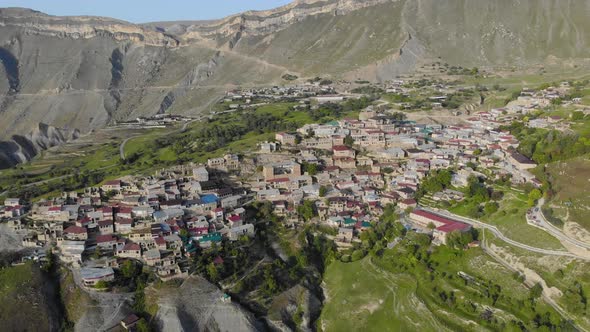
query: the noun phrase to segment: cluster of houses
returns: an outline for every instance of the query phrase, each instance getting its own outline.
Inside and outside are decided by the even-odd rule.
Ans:
[[[528,170],[536,166],[534,162],[517,152],[518,140],[507,132],[498,131],[499,126],[512,122],[513,117],[498,110],[477,113],[463,124],[450,126],[420,124],[410,121],[401,120],[392,113],[378,112],[370,108],[360,113],[359,119],[345,119],[324,124],[314,124],[306,125],[291,133],[277,133],[272,151],[261,145],[260,153],[274,156],[273,162],[262,165],[262,175],[255,176],[249,185],[259,200],[267,200],[273,202],[275,213],[295,222],[298,217],[296,207],[305,200],[314,200],[321,222],[339,229],[338,241],[348,244],[380,217],[386,204],[395,203],[401,211],[418,207],[414,197],[422,179],[432,170],[453,168],[452,185],[457,188],[466,187],[471,177],[500,179],[509,176],[514,184],[530,183],[538,187],[542,183]],[[444,243],[447,234],[453,231],[466,231],[471,229],[464,224],[456,225],[439,216],[430,215],[422,210],[421,214],[410,214],[411,227],[423,228],[431,222],[436,226],[434,230],[438,242]],[[447,189],[431,196],[434,201],[460,201],[465,198],[461,191]],[[317,164],[313,175],[305,171],[301,165]],[[485,174],[474,168],[486,169]]]
[[[263,88],[249,88],[227,91],[224,98],[219,101],[225,104],[231,110],[242,108],[251,108],[273,102],[290,101],[298,101],[302,103],[308,103],[312,101],[316,101],[321,103],[331,101],[333,102],[345,100],[346,96],[337,94],[335,89],[330,85],[320,85],[319,82],[288,86],[278,86]]]
[[[190,121],[195,119],[190,117],[180,115],[166,114],[158,114],[148,117],[139,117],[134,120],[128,121],[116,122],[112,127],[123,128],[163,128],[181,123]]]
[[[112,280],[112,268],[117,268],[122,260],[131,259],[138,260],[149,266],[163,280],[186,276],[186,260],[200,247],[206,248],[226,238],[233,242],[245,236],[254,237],[254,225],[247,222],[246,211],[242,206],[248,199],[245,190],[228,186],[222,181],[209,180],[209,169],[204,166],[192,165],[166,171],[155,177],[132,177],[108,181],[97,187],[87,188],[82,192],[63,193],[61,197],[36,202],[25,209],[17,198],[9,198],[4,202],[3,213],[7,215],[17,209],[32,222],[22,225],[16,214],[10,214],[10,224],[28,231],[23,240],[23,246],[38,247],[53,244],[61,261],[82,267],[83,282],[87,285],[93,285],[100,280]],[[88,268],[90,259],[104,259],[105,265],[97,268],[94,263]]]
[[[275,214],[284,217],[287,224],[299,223],[303,217],[297,214],[297,207],[307,200],[314,201],[318,222],[339,230],[336,239],[343,248],[358,240],[360,233],[374,225],[388,204],[394,204],[402,211],[408,211],[409,227],[430,231],[437,243],[445,243],[447,234],[454,231],[468,231],[468,225],[420,210],[414,197],[421,182],[432,170],[453,168],[452,184],[456,189],[466,186],[471,177],[510,178],[515,184],[528,183],[539,186],[539,182],[529,170],[536,164],[516,151],[519,143],[514,136],[496,129],[514,120],[514,115],[504,109],[476,113],[461,124],[446,126],[439,124],[422,124],[401,119],[398,113],[370,108],[361,111],[357,119],[344,119],[323,124],[308,124],[293,132],[277,133],[274,142],[260,143],[261,150],[253,160],[257,170],[238,186],[224,180],[225,172],[236,173],[245,170],[243,159],[233,154],[211,159],[204,165],[177,166],[150,177],[129,177],[105,182],[99,187],[86,188],[83,192],[72,192],[25,207],[19,198],[10,198],[5,201],[0,213],[17,227],[25,228],[28,233],[22,244],[32,247],[55,244],[61,261],[83,266],[89,256],[107,257],[106,266],[100,271],[95,268],[85,271],[87,285],[112,278],[111,268],[117,268],[121,260],[136,259],[151,267],[161,279],[184,276],[186,259],[200,247],[206,248],[225,239],[233,241],[254,235],[254,226],[246,214],[245,205],[254,200],[271,202]],[[227,95],[232,100],[241,100],[246,97],[320,93],[323,86],[305,86],[299,90],[295,88],[271,88],[263,91],[237,92]],[[434,201],[461,201],[464,197],[461,191],[447,189],[431,196]],[[26,216],[34,222],[20,225],[20,216]]]

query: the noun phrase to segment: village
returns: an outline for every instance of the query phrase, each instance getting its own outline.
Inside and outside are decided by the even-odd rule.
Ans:
[[[509,124],[522,115],[555,97],[551,94],[524,91],[517,101],[504,108],[474,113],[456,125],[426,124],[407,120],[400,111],[369,106],[354,119],[341,119],[322,124],[308,124],[293,132],[277,133],[274,141],[260,142],[258,150],[245,156],[231,154],[211,159],[205,164],[189,164],[161,170],[151,176],[127,176],[76,192],[65,192],[59,197],[48,198],[30,204],[17,197],[6,199],[0,212],[10,227],[26,235],[22,241],[23,246],[37,249],[30,258],[46,260],[43,248],[49,249],[64,263],[80,271],[83,286],[91,288],[114,280],[115,272],[127,260],[137,261],[150,268],[157,277],[164,281],[188,276],[190,258],[200,249],[204,250],[223,242],[255,237],[257,220],[246,213],[247,206],[255,201],[271,202],[273,212],[288,228],[309,222],[333,228],[335,243],[344,251],[360,240],[360,234],[376,224],[387,206],[395,206],[406,229],[431,234],[434,244],[445,244],[450,233],[470,231],[471,225],[421,208],[416,196],[422,181],[434,170],[452,169],[452,189],[445,189],[430,196],[432,202],[464,200],[464,193],[458,189],[466,187],[471,179],[499,178],[508,177],[514,185],[529,184],[539,188],[541,183],[529,170],[537,164],[516,151],[520,142],[508,132],[497,129]],[[565,119],[550,117],[529,122],[529,126],[543,126],[568,127]],[[303,216],[298,207],[311,204],[313,213]]]

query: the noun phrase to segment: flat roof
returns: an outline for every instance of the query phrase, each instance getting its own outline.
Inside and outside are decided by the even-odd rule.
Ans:
[[[114,270],[110,267],[99,268],[95,267],[86,267],[81,269],[81,277],[86,280],[101,279],[111,275],[114,275]]]

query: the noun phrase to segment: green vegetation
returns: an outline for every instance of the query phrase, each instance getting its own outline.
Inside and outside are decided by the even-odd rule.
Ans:
[[[72,273],[66,268],[62,268],[60,271],[61,276],[60,281],[60,296],[64,306],[66,316],[68,321],[75,322],[81,318],[87,308],[87,306],[92,304],[92,300],[83,290],[76,286]]]
[[[582,185],[582,179],[590,179],[590,161],[589,154],[581,157],[549,164],[544,169],[545,181],[549,188],[547,194],[548,201],[545,205],[545,215],[560,226],[567,222],[576,223],[586,230],[590,230],[590,221],[588,218],[588,206],[590,206],[590,187],[586,185]]]
[[[46,273],[42,271],[35,265],[31,261],[26,264],[10,267],[0,269],[0,296],[3,300],[0,304],[0,323],[4,331],[29,331],[38,330],[40,326],[49,329],[59,329],[63,323],[59,314],[59,294],[52,294],[52,285],[45,278]]]
[[[321,314],[320,320],[317,325],[322,327],[322,331],[349,331],[353,330],[398,331],[406,330],[439,331],[445,331],[444,326],[438,322],[434,316],[420,301],[415,294],[416,282],[411,277],[403,275],[399,276],[382,270],[373,264],[371,257],[367,257],[362,260],[352,263],[335,262],[328,267],[325,278],[327,300]],[[390,308],[394,308],[393,313]]]
[[[291,74],[284,74],[282,77],[283,80],[289,81],[293,81],[298,79],[298,76]]]
[[[317,216],[317,211],[315,210],[315,206],[314,202],[309,200],[305,200],[303,204],[302,204],[297,207],[297,212],[300,217],[305,221],[309,221],[315,216]]]
[[[423,179],[417,192],[416,193],[416,198],[418,199],[422,197],[428,193],[433,194],[441,191],[450,187],[452,178],[452,171],[447,169],[435,171],[429,173],[427,177]]]
[[[552,329],[572,330],[571,326],[543,301],[533,296],[512,273],[485,255],[480,249],[458,250],[443,246],[429,250],[430,241],[427,236],[409,232],[394,249],[387,249],[353,263],[336,262],[329,266],[326,275],[327,300],[318,324],[326,331],[337,331],[345,329],[358,329],[391,331],[406,330],[472,330],[480,326],[491,330]]]
[[[497,253],[508,261],[516,262],[525,266],[538,275],[537,279],[542,278],[548,287],[555,287],[561,291],[563,295],[555,298],[556,302],[565,310],[570,317],[580,324],[582,328],[587,329],[590,325],[587,318],[590,313],[590,308],[587,302],[587,295],[590,290],[590,265],[584,261],[561,257],[540,255],[511,246],[494,237],[491,233],[486,232],[486,242],[493,245]],[[530,298],[538,295],[538,286],[536,286],[537,290],[531,292]]]
[[[363,97],[359,99],[352,99],[340,104],[323,104],[317,109],[309,107],[302,110],[294,109],[295,103],[277,103],[265,105],[253,110],[243,110],[218,115],[212,119],[190,125],[185,132],[180,132],[177,128],[173,128],[128,132],[106,131],[95,134],[94,141],[84,145],[68,146],[60,147],[51,157],[48,152],[27,164],[0,171],[0,187],[7,191],[6,196],[20,197],[26,200],[31,200],[55,195],[63,191],[74,191],[98,184],[106,180],[130,174],[146,174],[164,166],[176,165],[191,161],[204,162],[209,158],[218,157],[230,151],[243,152],[253,149],[262,141],[274,139],[274,132],[295,130],[305,124],[319,122],[326,122],[344,117],[357,117],[359,111],[372,103],[374,99]],[[126,138],[130,138],[125,146],[125,160],[121,160],[119,153],[120,142]]]
[[[360,94],[364,94],[371,95],[380,94],[384,92],[384,90],[378,87],[370,86],[362,86],[364,87],[359,87],[352,90],[350,91],[353,93]]]
[[[539,164],[543,164],[551,162],[565,160],[590,153],[590,136],[586,136],[575,133],[566,133],[555,130],[550,130],[531,128],[525,127],[524,122],[513,122],[511,126],[505,127],[520,140],[520,144],[517,151],[530,158]]]

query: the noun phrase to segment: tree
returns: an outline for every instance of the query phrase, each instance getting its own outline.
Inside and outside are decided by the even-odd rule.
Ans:
[[[315,176],[318,172],[318,165],[314,163],[309,163],[305,164],[305,171],[311,176]]]
[[[137,286],[136,290],[134,294],[134,301],[132,306],[133,310],[139,313],[141,313],[145,312],[145,294],[144,290],[145,286],[143,282],[139,282]]]
[[[327,187],[323,186],[320,186],[319,191],[319,196],[321,197],[325,197],[328,191]]]
[[[309,200],[305,200],[303,204],[298,206],[297,208],[297,212],[298,214],[304,221],[308,221],[312,219],[316,214],[314,202]]]
[[[351,137],[353,136],[347,135],[344,140],[344,145],[346,145],[348,147],[352,147],[354,143],[354,139]]]
[[[497,202],[487,202],[484,207],[484,212],[486,215],[490,215],[494,213],[498,210],[499,206]]]
[[[271,296],[275,294],[279,289],[277,282],[273,274],[271,265],[267,265],[265,268],[264,273],[264,279],[262,288],[265,293],[269,296]]]
[[[207,274],[209,278],[209,280],[213,282],[217,282],[219,279],[219,272],[216,266],[213,262],[212,262],[207,265]]]
[[[530,290],[529,297],[531,300],[535,300],[539,298],[542,295],[543,289],[542,285],[540,283],[536,283]]]
[[[92,256],[93,259],[99,259],[101,256],[101,250],[97,247],[93,253]]]
[[[104,289],[108,288],[108,284],[107,282],[103,280],[99,280],[95,285],[94,287],[97,289]]]
[[[126,260],[123,264],[120,269],[122,274],[125,278],[129,279],[133,278],[136,274],[137,272],[137,268],[135,264],[132,260]]]
[[[149,332],[150,330],[149,326],[147,322],[144,318],[141,318],[137,323],[135,327],[135,328],[137,332]]]
[[[532,190],[531,191],[528,196],[528,203],[531,207],[535,206],[538,200],[542,198],[542,192],[538,189],[536,188]]]

